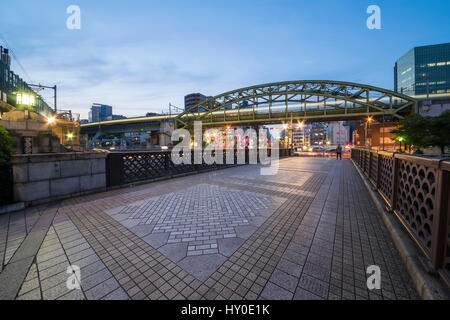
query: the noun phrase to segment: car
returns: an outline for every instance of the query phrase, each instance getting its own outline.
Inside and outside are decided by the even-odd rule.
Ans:
[[[314,146],[310,148],[310,151],[315,152],[321,152],[325,149],[323,147],[319,146]]]

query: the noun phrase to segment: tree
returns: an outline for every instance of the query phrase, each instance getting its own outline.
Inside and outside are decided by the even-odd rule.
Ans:
[[[450,146],[450,110],[448,110],[443,112],[440,116],[431,118],[429,118],[429,137],[430,145],[435,146],[440,148],[441,154],[445,154],[445,148]]]
[[[395,135],[394,140],[402,142],[408,145],[416,147],[416,153],[421,153],[420,149],[428,147],[431,145],[430,134],[429,135],[430,127],[430,118],[425,118],[417,114],[413,114],[400,121],[400,125],[397,129],[391,130]]]
[[[8,203],[12,200],[13,191],[12,193],[12,175],[11,156],[14,152],[12,145],[12,140],[7,130],[0,126],[0,205]]]

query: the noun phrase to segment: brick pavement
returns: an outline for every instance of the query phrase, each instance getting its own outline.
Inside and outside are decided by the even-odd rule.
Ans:
[[[305,299],[417,299],[418,295],[385,227],[360,178],[349,160],[291,158],[280,160],[280,170],[276,176],[260,176],[258,166],[242,166],[66,200],[58,204],[29,208],[20,212],[0,216],[0,280],[1,298],[20,299]],[[382,290],[367,290],[365,269],[370,265],[379,265],[382,273]],[[66,284],[68,277],[67,268],[71,265],[80,266],[80,290],[68,290]]]

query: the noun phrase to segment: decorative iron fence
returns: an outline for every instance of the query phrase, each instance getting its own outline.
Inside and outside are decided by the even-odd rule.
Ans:
[[[441,274],[448,284],[450,277],[450,159],[436,159],[402,154],[360,149],[352,149],[350,158],[358,165],[390,207],[418,246],[430,261],[435,269]]]
[[[237,162],[237,150],[233,150],[233,164],[227,164],[226,157],[227,153],[224,149],[223,156],[223,164],[214,163],[206,164],[203,158],[200,164],[195,164],[194,159],[194,152],[191,152],[191,160],[189,164],[175,164],[171,158],[171,151],[113,152],[109,153],[106,162],[106,176],[107,186],[111,187],[144,180],[148,180],[171,176],[220,168],[234,166]],[[279,149],[279,157],[291,156],[290,149]],[[245,164],[249,164],[249,150],[245,149]],[[270,149],[268,149],[268,156],[271,155]]]

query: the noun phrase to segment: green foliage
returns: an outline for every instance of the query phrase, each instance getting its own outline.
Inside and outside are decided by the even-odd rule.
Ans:
[[[394,139],[407,145],[414,146],[416,150],[415,153],[419,154],[423,153],[421,149],[429,147],[440,147],[442,155],[445,151],[445,147],[450,147],[450,110],[443,112],[439,117],[423,117],[417,114],[414,114],[409,116],[400,122],[400,127],[392,131],[395,135]]]
[[[429,118],[430,125],[429,130],[429,137],[430,145],[438,147],[441,149],[441,153],[444,154],[446,147],[450,147],[450,109],[442,113],[439,117]]]
[[[12,191],[12,169],[10,161],[11,160],[11,156],[14,152],[12,145],[12,140],[8,132],[0,125],[0,205],[8,203],[12,201],[13,192]]]
[[[398,141],[407,145],[411,145],[415,146],[418,150],[430,146],[429,135],[426,131],[429,126],[428,119],[421,116],[417,114],[414,114],[407,117],[400,122],[400,126],[396,129],[391,131],[396,135],[394,139]]]

